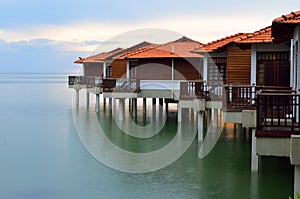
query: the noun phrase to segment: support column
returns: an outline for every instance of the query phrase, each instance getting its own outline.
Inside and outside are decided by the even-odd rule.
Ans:
[[[214,127],[218,127],[218,109],[214,109]]]
[[[297,198],[297,194],[300,194],[300,165],[295,165],[294,168],[295,166],[294,171],[294,197],[295,199]]]
[[[95,108],[96,112],[99,112],[100,110],[100,98],[99,94],[96,94],[96,107]]]
[[[194,109],[193,108],[189,108],[189,120],[192,124],[193,123],[195,122],[194,113]]]
[[[211,125],[212,111],[212,109],[207,109],[207,126]]]
[[[119,99],[119,112],[118,110],[119,114],[119,121],[123,121],[124,119],[124,114],[125,110],[124,112],[125,106],[125,99],[121,98],[123,99]]]
[[[79,107],[79,89],[76,89],[76,107]]]
[[[166,104],[166,108],[165,106],[166,109],[166,113],[168,117],[169,109],[169,103],[164,103]]]
[[[109,110],[112,110],[112,98],[109,98]]]
[[[87,109],[89,106],[90,96],[88,91],[87,93],[86,91],[86,103]]]
[[[107,65],[105,61],[103,63],[103,79],[105,79],[107,75],[106,73]]]
[[[155,105],[156,103],[156,98],[152,98],[152,105]]]
[[[133,99],[129,98],[128,107],[129,105],[129,113],[132,114],[132,100]]]
[[[147,105],[147,98],[143,98],[143,115],[146,115]]]
[[[178,106],[177,110],[178,108],[177,113],[178,123],[181,123],[182,121],[182,110],[180,106],[180,104],[179,102],[177,108]]]
[[[198,141],[201,141],[202,143],[203,139],[203,113],[199,111],[197,116],[197,120],[198,122],[197,121],[198,135]]]
[[[243,132],[242,123],[238,123],[237,126],[238,124],[238,132],[244,133]]]
[[[136,119],[137,117],[137,98],[132,98],[132,115],[133,119]]]
[[[256,152],[256,139],[255,135],[256,129],[253,128],[251,133],[252,135],[251,134],[252,139],[251,150],[251,171],[254,172],[258,172],[258,165],[259,163],[258,156]]]
[[[106,99],[103,95],[103,106],[106,107]]]
[[[127,58],[126,67],[126,78],[129,79],[130,77],[130,66],[129,61]]]
[[[206,55],[204,55],[203,62],[203,81],[207,81],[208,77],[207,79],[208,74],[208,70],[207,72],[208,66],[208,56]]]
[[[163,98],[159,98],[159,105],[163,106]]]
[[[113,98],[112,101],[112,110],[114,116],[116,113],[116,98]]]

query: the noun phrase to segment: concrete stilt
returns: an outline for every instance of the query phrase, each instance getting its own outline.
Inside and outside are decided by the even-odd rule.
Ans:
[[[116,104],[116,98],[113,98],[112,101],[112,111],[114,116],[116,113],[116,106],[117,102]]]
[[[86,92],[86,106],[89,107],[90,102],[89,104],[90,98],[90,96],[89,92]]]
[[[300,194],[300,165],[295,165],[294,168],[294,197],[295,199],[297,198],[297,194]]]
[[[166,105],[165,104],[166,108],[165,106],[166,110],[166,112],[168,116],[169,110],[169,103],[165,103]]]
[[[189,112],[190,118],[190,122],[192,122],[193,124],[194,120],[194,112],[193,108],[190,108],[190,114]]]
[[[198,141],[203,141],[203,113],[199,111],[197,116],[197,120],[198,136]]]
[[[105,108],[106,104],[106,99],[103,95],[103,105]]]
[[[132,98],[132,115],[133,119],[137,119],[137,98]]]
[[[152,105],[155,105],[156,103],[156,98],[152,98]]]
[[[143,115],[145,115],[147,110],[147,98],[143,98]]]
[[[212,111],[212,109],[208,109],[207,112],[207,126],[211,125]]]
[[[219,121],[218,116],[218,109],[214,109],[214,127],[218,127],[218,119]]]
[[[242,124],[240,123],[237,124],[238,128],[238,132],[241,132],[242,130]]]
[[[129,98],[129,103],[128,101],[129,107],[129,112],[131,115],[132,111],[132,100],[133,99]]]
[[[99,112],[100,110],[100,98],[99,94],[96,94],[96,107],[95,108],[96,112]]]
[[[258,163],[259,164],[258,156],[256,152],[256,139],[255,134],[256,130],[254,129],[252,129],[252,137],[251,152],[251,171],[254,172],[258,172],[258,165],[259,167]]]
[[[112,98],[109,98],[109,110],[113,109],[112,108]]]
[[[178,102],[177,110],[178,108],[177,113],[178,123],[181,123],[182,121],[182,110],[179,103]]]
[[[163,106],[163,98],[159,98],[159,105],[162,106]]]
[[[76,105],[78,108],[79,104],[79,89],[76,89]]]
[[[125,108],[125,99],[121,98],[123,99],[119,99],[119,120],[122,121],[124,120],[124,114],[125,110],[124,112]]]

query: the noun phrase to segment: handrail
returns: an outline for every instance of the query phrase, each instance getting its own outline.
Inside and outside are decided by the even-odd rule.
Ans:
[[[257,95],[257,130],[277,130],[295,132],[300,132],[300,122],[299,124],[300,116],[300,94],[284,93],[280,92],[276,93],[268,93],[259,92]]]
[[[219,81],[212,81],[194,80],[190,80],[188,81],[184,81],[180,82],[180,99],[188,100],[199,99],[203,99],[212,100],[210,99],[218,100],[222,98],[223,94],[223,82]]]

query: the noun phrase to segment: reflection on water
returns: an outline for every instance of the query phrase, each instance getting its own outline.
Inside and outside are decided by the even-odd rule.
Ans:
[[[39,198],[48,198],[63,199],[67,198],[78,199],[86,198],[90,199],[107,198],[142,198],[151,199],[155,198],[220,199],[228,198],[233,199],[247,198],[256,199],[272,198],[276,199],[286,198],[293,193],[293,169],[287,158],[262,157],[258,175],[250,173],[250,152],[251,140],[248,131],[244,132],[230,124],[226,124],[217,143],[210,153],[202,159],[197,158],[199,145],[195,139],[184,154],[172,164],[158,171],[138,174],[120,172],[112,169],[102,164],[91,156],[81,142],[74,126],[72,110],[72,99],[73,91],[67,88],[66,83],[34,83],[26,84],[15,81],[11,78],[7,83],[1,82],[0,87],[2,92],[0,100],[1,119],[0,124],[0,155],[1,159],[0,170],[0,198],[8,199]],[[86,111],[84,98],[85,91],[81,90],[80,107],[79,112],[84,119],[85,137],[96,147],[103,137],[99,140],[93,136],[100,136],[92,132],[94,123],[101,124],[102,129],[108,130],[104,137],[120,148],[131,152],[142,153],[156,151],[170,143],[176,136],[179,128],[176,122],[176,116],[173,112],[161,131],[150,138],[138,139],[122,132],[108,111],[96,115],[94,111],[94,95],[91,99],[90,110]],[[184,135],[185,131],[177,136],[181,138],[175,144],[180,148],[182,141],[193,136],[193,127],[186,126],[183,130],[191,128],[190,134]],[[125,157],[119,154],[119,160],[121,164],[129,162]],[[133,163],[137,159],[131,159]],[[98,147],[104,150],[103,146]],[[149,160],[148,164],[152,164]]]
[[[157,170],[163,168],[177,160],[189,147],[195,138],[196,132],[195,125],[191,125],[188,117],[182,117],[184,118],[181,124],[179,124],[173,133],[167,126],[163,128],[166,136],[162,137],[158,134],[148,139],[143,136],[142,139],[137,139],[137,132],[134,137],[128,134],[130,132],[124,133],[120,128],[121,126],[111,122],[112,116],[108,117],[109,121],[103,111],[97,115],[94,111],[91,112],[83,108],[79,109],[75,108],[74,115],[74,119],[77,129],[77,130],[82,142],[89,152],[98,160],[102,163],[117,170],[135,173],[148,172]],[[153,121],[148,126],[142,127],[137,125],[133,122],[128,122],[126,125],[126,130],[138,130],[146,134],[157,129],[157,123],[165,123],[159,118],[152,117]],[[161,139],[166,140],[165,138],[171,135],[175,136],[161,147],[157,149],[145,152],[141,152],[135,151],[136,149],[140,150],[144,148],[140,141],[146,143],[150,146],[156,143],[160,143]],[[122,148],[123,145],[134,146],[132,152]],[[115,144],[110,140],[117,140],[122,144],[120,145]],[[107,129],[106,123],[113,123]],[[115,135],[115,139],[110,139],[111,134]],[[158,107],[158,112],[164,111]],[[125,117],[131,117],[128,113]],[[159,113],[161,116],[163,113]]]

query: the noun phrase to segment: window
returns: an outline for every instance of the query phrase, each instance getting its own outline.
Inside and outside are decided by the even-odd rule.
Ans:
[[[139,59],[131,59],[133,60],[129,60],[130,72],[130,78],[134,78],[134,79],[138,78],[138,65],[140,64],[138,60]]]
[[[107,78],[111,78],[112,76],[112,67],[110,64],[106,69],[106,76]]]
[[[208,80],[211,81],[226,81],[226,76],[227,58],[225,57],[215,57],[213,58],[209,58],[208,63]]]
[[[289,52],[258,52],[257,55],[257,85],[276,86],[289,86],[290,82],[290,69]]]

